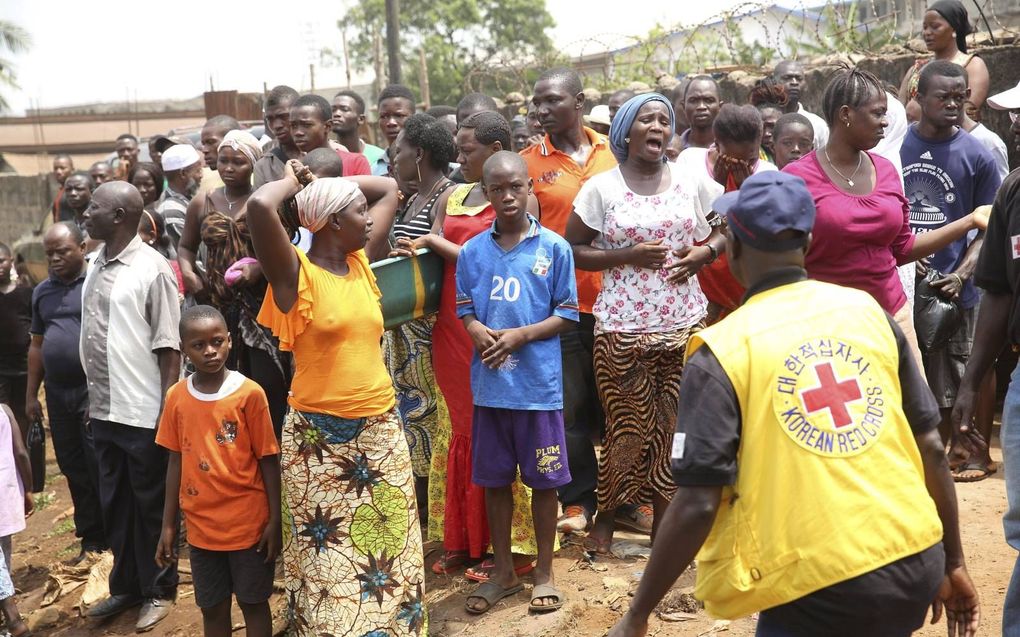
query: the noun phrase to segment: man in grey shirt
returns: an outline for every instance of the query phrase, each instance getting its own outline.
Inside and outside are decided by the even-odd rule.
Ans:
[[[84,284],[80,352],[89,390],[90,418],[99,470],[100,503],[107,537],[115,559],[109,580],[110,596],[88,609],[87,617],[106,617],[143,603],[136,629],[146,631],[168,615],[179,583],[175,564],[160,570],[153,561],[161,529],[167,459],[167,452],[155,444],[155,433],[165,394],[180,377],[181,362],[178,329],[180,315],[175,277],[165,258],[141,241],[136,231],[143,206],[141,195],[131,184],[117,180],[99,186],[83,216],[88,235],[105,242],[89,270]]]

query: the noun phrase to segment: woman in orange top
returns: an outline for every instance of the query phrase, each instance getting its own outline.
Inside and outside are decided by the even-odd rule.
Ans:
[[[267,183],[249,198],[247,215],[254,249],[270,286],[258,318],[279,338],[281,348],[293,352],[295,373],[281,444],[284,500],[291,519],[283,546],[285,582],[297,635],[427,635],[423,592],[424,576],[421,534],[418,524],[409,451],[395,406],[394,389],[383,362],[380,341],[383,331],[380,295],[364,250],[375,215],[393,217],[396,201],[395,186],[370,207],[355,181],[341,178],[313,179],[306,167],[291,161],[282,180]],[[300,223],[315,235],[307,256],[292,245],[276,211],[293,196]]]

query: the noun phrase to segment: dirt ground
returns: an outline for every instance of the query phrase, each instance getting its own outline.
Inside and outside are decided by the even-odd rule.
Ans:
[[[428,571],[427,596],[430,615],[429,634],[433,636],[517,636],[603,635],[622,613],[646,565],[645,558],[602,559],[590,564],[583,560],[579,546],[567,544],[557,555],[555,562],[556,579],[568,598],[563,610],[545,615],[529,615],[527,609],[531,581],[526,577],[527,589],[478,618],[463,611],[466,594],[475,585],[460,576],[437,576]],[[38,636],[73,637],[134,634],[135,611],[104,621],[85,620],[77,610],[84,586],[68,591],[51,604],[42,607],[49,580],[64,570],[60,562],[76,555],[78,548],[70,518],[70,501],[66,485],[51,456],[47,468],[49,479],[35,515],[30,518],[27,530],[14,538],[13,578],[19,592],[18,604]],[[1000,520],[1006,504],[1002,472],[980,483],[957,485],[964,542],[971,573],[978,586],[984,607],[981,635],[998,634],[1004,595],[1016,554],[1005,544]],[[752,617],[728,623],[715,621],[694,605],[686,594],[693,587],[694,571],[688,571],[675,586],[667,609],[650,623],[650,635],[665,636],[753,635],[755,623]],[[173,614],[150,633],[155,637],[189,637],[202,635],[201,614],[195,606],[189,577],[184,574]],[[282,596],[273,597],[274,625],[282,632],[285,611]],[[917,635],[945,635],[945,624],[924,627]],[[428,565],[440,556],[440,546],[426,545]],[[235,633],[243,636],[243,621],[235,607]],[[636,544],[648,544],[638,536],[623,536]],[[992,451],[997,461],[1001,456],[997,448]]]

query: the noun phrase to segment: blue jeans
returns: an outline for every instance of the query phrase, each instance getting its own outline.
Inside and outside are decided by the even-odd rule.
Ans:
[[[1004,404],[1000,437],[1003,456],[1003,465],[1008,507],[1003,519],[1004,532],[1007,543],[1014,549],[1020,551],[1020,365],[1013,371]],[[1002,623],[1002,637],[1020,637],[1020,558],[1015,565],[1004,603]]]

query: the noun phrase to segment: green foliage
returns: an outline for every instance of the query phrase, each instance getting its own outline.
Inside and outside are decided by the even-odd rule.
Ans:
[[[9,104],[4,94],[7,89],[19,89],[13,63],[8,56],[17,54],[27,51],[31,45],[31,37],[29,33],[18,25],[7,20],[0,20],[0,112],[9,109]]]
[[[537,73],[533,71],[559,59],[546,32],[554,23],[542,0],[400,0],[400,27],[403,83],[413,87],[418,85],[419,51],[425,49],[432,103],[455,104],[461,95],[472,90],[486,90],[497,94],[506,90],[522,90]],[[337,26],[350,36],[348,43],[352,66],[366,68],[374,66],[377,50],[385,57],[385,0],[360,0]],[[334,51],[325,51],[324,56],[336,58]],[[385,61],[380,65],[385,72]]]
[[[814,24],[805,24],[803,39],[797,38],[788,39],[787,44],[795,57],[806,55],[811,56],[858,53],[862,54],[878,52],[884,47],[896,41],[895,23],[891,20],[871,21],[865,24],[860,24],[861,0],[853,0],[844,5],[828,4],[821,10],[821,16],[816,29]]]

